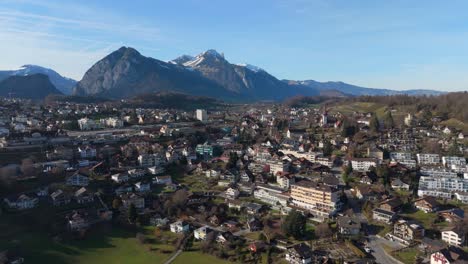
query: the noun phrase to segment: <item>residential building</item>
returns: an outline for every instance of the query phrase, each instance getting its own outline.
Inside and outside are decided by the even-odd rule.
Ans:
[[[204,122],[208,120],[208,118],[207,111],[203,109],[197,109],[195,113],[197,121],[198,120]]]
[[[62,191],[61,189],[57,190],[50,195],[52,202],[54,206],[62,206],[70,203],[71,199],[71,197],[67,194]]]
[[[112,174],[111,179],[114,181],[118,183],[121,183],[129,181],[129,177],[128,174],[124,173],[118,173],[113,175]]]
[[[307,264],[312,263],[312,251],[310,247],[304,243],[300,243],[288,248],[285,257],[286,261],[291,264]]]
[[[184,221],[180,221],[180,220],[170,224],[170,228],[171,232],[176,233],[184,233],[188,232],[190,227],[188,223]]]
[[[89,178],[86,176],[82,175],[78,173],[76,173],[66,179],[66,184],[72,186],[82,186],[80,187],[87,186],[89,183]]]
[[[375,208],[372,212],[373,212],[373,220],[389,224],[395,219],[396,215],[396,213],[391,211],[387,211],[383,209],[379,208]]]
[[[83,204],[90,203],[94,201],[94,194],[88,191],[85,187],[82,187],[75,192],[73,197],[75,201],[79,204]]]
[[[228,188],[225,192],[225,194],[226,198],[231,199],[237,199],[240,193],[238,189],[234,188],[230,188],[232,187]]]
[[[150,183],[146,182],[140,182],[142,181],[135,183],[135,191],[142,193],[151,191],[151,187]]]
[[[33,208],[37,206],[39,201],[39,200],[35,194],[23,194],[19,195],[11,196],[3,199],[8,208],[18,210],[24,210]]]
[[[463,167],[464,167],[467,165],[465,157],[449,156],[443,156],[442,158],[442,162],[445,167],[452,168],[452,166]]]
[[[357,235],[360,233],[361,227],[361,222],[359,218],[353,217],[343,216],[339,216],[341,217],[337,217],[337,224],[338,230],[340,234],[348,236]]]
[[[122,202],[123,207],[125,208],[129,208],[132,203],[137,209],[141,209],[145,208],[145,201],[143,197],[139,195],[134,193],[129,193],[131,194],[126,194],[120,195]]]
[[[283,189],[269,185],[261,184],[257,184],[256,188],[253,193],[254,197],[259,200],[266,203],[271,205],[275,208],[283,207],[287,206],[287,202],[289,201],[289,196],[286,192],[285,194]]]
[[[205,240],[208,233],[213,232],[214,232],[210,227],[206,226],[203,226],[199,228],[194,230],[194,235],[195,239],[200,240]]]
[[[450,245],[462,247],[465,241],[465,233],[462,227],[460,226],[453,226],[445,229],[441,231],[441,239],[445,242]]]
[[[358,171],[365,172],[369,171],[370,167],[372,167],[376,168],[380,161],[374,158],[351,158],[347,161],[351,163],[353,170]]]
[[[424,154],[418,153],[417,155],[416,153],[418,163],[421,165],[436,165],[440,164],[440,158],[439,154]]]
[[[339,199],[340,197],[340,191],[333,187],[327,186],[321,183],[312,182],[310,181],[302,180],[291,185],[291,196],[292,204],[303,209],[310,211],[315,217],[320,218],[327,218],[335,213],[339,209],[340,205]]]
[[[91,159],[96,158],[97,153],[96,148],[90,146],[87,146],[83,147],[78,147],[78,152],[80,156],[81,159]]]
[[[438,206],[438,204],[435,198],[430,196],[428,196],[415,200],[413,203],[414,207],[426,213],[429,213],[434,212],[437,210]]]
[[[393,238],[405,244],[410,244],[416,240],[421,240],[424,236],[424,228],[420,225],[415,223],[411,223],[405,220],[399,220],[394,224],[393,231]]]
[[[464,264],[468,263],[468,258],[467,253],[463,251],[463,249],[456,247],[450,246],[448,247],[438,251],[431,254],[430,259],[430,264]]]

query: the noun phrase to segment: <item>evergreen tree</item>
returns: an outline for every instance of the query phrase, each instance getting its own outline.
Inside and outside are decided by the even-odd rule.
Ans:
[[[374,132],[378,132],[380,128],[379,120],[378,119],[376,114],[374,113],[371,118],[369,126],[371,131]]]
[[[136,222],[138,216],[137,211],[137,210],[134,204],[132,203],[129,208],[128,213],[128,219],[130,223],[135,223],[135,220]]]
[[[381,165],[377,168],[376,173],[379,178],[381,178],[384,185],[387,186],[390,184],[390,178],[389,180],[390,173],[387,165],[383,164],[384,165]]]
[[[384,121],[385,126],[387,129],[391,129],[395,126],[393,117],[390,111],[387,111],[385,116]]]
[[[450,156],[458,156],[462,154],[460,151],[460,149],[457,141],[455,140],[450,146],[448,150],[448,153],[446,153]]]
[[[326,138],[323,142],[323,152],[324,156],[331,156],[331,155],[333,151],[333,147],[329,140],[327,139]]]
[[[292,236],[297,239],[301,238],[305,235],[306,225],[306,217],[299,212],[295,210],[292,210],[286,217],[282,225],[282,229],[285,234],[289,236]]]
[[[112,203],[112,207],[115,209],[119,209],[122,204],[122,203],[121,199],[117,198],[115,198]]]

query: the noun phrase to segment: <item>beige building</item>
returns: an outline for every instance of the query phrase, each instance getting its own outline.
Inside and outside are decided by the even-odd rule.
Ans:
[[[293,205],[306,210],[310,211],[315,217],[320,218],[326,218],[335,213],[339,207],[339,203],[340,191],[333,187],[327,186],[323,184],[310,181],[303,180],[296,183],[291,184],[291,197]]]

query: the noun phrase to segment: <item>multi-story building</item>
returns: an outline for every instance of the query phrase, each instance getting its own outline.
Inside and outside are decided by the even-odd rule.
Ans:
[[[311,212],[315,217],[320,218],[326,218],[335,213],[339,208],[340,202],[339,204],[340,192],[338,189],[323,184],[310,181],[302,180],[291,185],[291,196],[292,204],[300,208],[305,209]]]
[[[82,118],[77,121],[79,126],[80,130],[92,130],[100,128],[100,124],[95,122],[94,120],[90,119],[86,118]]]
[[[213,145],[206,143],[202,144],[198,144],[195,149],[196,153],[202,156],[213,157],[214,155],[214,149],[215,149]]]
[[[270,174],[271,173],[275,175],[279,172],[279,173],[288,172],[290,163],[288,161],[284,160],[277,160],[273,159],[266,162],[264,163],[269,166],[270,170]]]
[[[287,252],[285,256],[286,261],[291,264],[307,264],[312,263],[312,257],[313,253],[310,247],[308,246],[304,243],[300,243],[300,244],[295,245],[287,249]]]
[[[410,244],[415,240],[419,240],[423,238],[424,236],[424,229],[421,225],[414,223],[409,223],[408,221],[404,220],[399,220],[394,224],[393,233],[393,238],[395,238],[406,244]]]
[[[466,160],[464,157],[450,156],[444,156],[443,155],[442,160],[443,165],[449,168],[451,168],[453,164],[453,166],[462,167],[466,166]]]
[[[76,173],[66,179],[66,184],[72,186],[82,186],[80,187],[87,186],[89,183],[89,178],[86,176],[82,175],[78,173]]]
[[[206,121],[207,121],[208,117],[207,115],[207,111],[203,109],[197,109],[195,115],[196,113],[196,119],[203,122]]]
[[[114,117],[109,117],[111,118],[101,119],[100,122],[102,126],[104,126],[114,128],[119,128],[123,127],[123,121],[119,119]]]
[[[418,153],[417,155],[416,153],[418,163],[421,165],[436,165],[440,164],[440,158],[439,154],[424,154]]]
[[[462,229],[463,228],[457,227],[450,227],[441,231],[441,236],[442,240],[446,242],[447,244],[457,246],[462,246],[465,241],[465,234]]]
[[[439,177],[421,176],[419,181],[418,196],[422,197],[423,195],[445,198],[451,198],[453,194],[458,192],[463,193],[468,192],[468,179],[461,178],[447,177]]]
[[[413,158],[411,153],[407,152],[391,152],[390,155],[390,159],[397,161],[408,160],[412,160]]]
[[[24,194],[22,194],[18,196],[11,196],[3,199],[8,208],[13,209],[20,210],[24,210],[36,207],[38,204],[39,200],[37,196],[33,194],[28,194],[30,195]]]
[[[287,203],[289,199],[289,195],[285,193],[284,194],[284,190],[273,186],[262,184],[257,184],[256,188],[254,191],[254,197],[261,201],[271,205],[274,207],[278,208],[282,206],[284,207],[287,206]]]
[[[422,167],[420,171],[421,175],[426,176],[435,177],[439,177],[456,178],[458,177],[457,173],[446,169],[441,168],[433,169],[435,168],[430,168]]]
[[[377,167],[378,163],[379,165],[379,160],[374,158],[351,158],[347,161],[351,163],[353,170],[358,171],[364,172],[369,171],[370,167]]]
[[[154,153],[156,154],[145,154],[139,155],[138,160],[138,164],[142,167],[149,167],[156,166],[158,167],[165,164],[166,162],[166,157],[163,155],[159,153]]]
[[[95,158],[97,154],[96,148],[90,146],[86,146],[84,147],[78,147],[78,152],[81,158],[84,159]]]

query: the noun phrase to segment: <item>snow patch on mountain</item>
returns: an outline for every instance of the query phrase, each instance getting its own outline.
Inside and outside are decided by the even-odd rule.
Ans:
[[[236,64],[239,66],[244,67],[254,72],[256,72],[265,71],[265,70],[257,66],[249,64],[243,63],[239,64]]]

